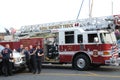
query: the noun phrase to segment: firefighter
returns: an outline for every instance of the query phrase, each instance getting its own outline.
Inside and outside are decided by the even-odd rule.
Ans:
[[[41,71],[42,61],[42,56],[44,55],[43,50],[39,47],[41,46],[37,45],[35,55],[36,53],[36,62],[37,66],[36,64],[36,70],[38,70],[37,74],[38,73],[39,75]]]
[[[36,69],[36,61],[35,50],[32,45],[29,46],[30,50],[29,48],[30,56],[30,66],[31,70],[35,75]]]
[[[30,63],[30,57],[29,48],[27,47],[25,47],[24,52],[26,61],[26,65],[29,71],[30,72],[31,72]]]
[[[18,47],[17,52],[23,53],[24,52],[24,48],[22,44],[21,44],[19,48]]]
[[[12,53],[12,49],[11,51],[9,44],[7,44],[5,45],[5,49],[3,49],[1,53],[2,55],[3,66],[1,67],[3,67],[5,72],[4,73],[5,77],[6,76],[10,75],[11,77],[12,73],[12,62],[10,62],[10,58],[11,60],[13,55]]]

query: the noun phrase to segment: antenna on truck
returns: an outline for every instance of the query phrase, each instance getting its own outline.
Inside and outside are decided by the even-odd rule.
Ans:
[[[82,0],[82,2],[80,6],[80,7],[76,20],[78,19],[82,8],[84,0]]]

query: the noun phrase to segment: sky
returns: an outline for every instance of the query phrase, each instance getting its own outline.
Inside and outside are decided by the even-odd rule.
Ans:
[[[28,25],[40,24],[47,23],[63,21],[71,20],[75,20],[77,18],[78,12],[80,8],[82,1],[83,0],[0,0],[0,32],[4,32],[5,31],[4,28],[10,29],[12,27],[16,29],[20,29],[21,26]],[[114,14],[120,14],[120,0],[93,0],[92,17],[107,16]],[[80,14],[78,19],[88,18],[89,16],[89,0],[84,0],[83,6],[82,6]],[[112,1],[113,3],[113,8],[112,5]]]

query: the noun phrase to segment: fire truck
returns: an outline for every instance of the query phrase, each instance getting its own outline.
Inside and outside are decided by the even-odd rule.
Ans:
[[[117,65],[119,64],[118,59],[119,59],[118,54],[118,48],[116,42],[116,37],[114,33],[115,28],[116,26],[119,27],[120,25],[120,19],[119,15],[116,15],[112,16],[108,16],[91,18],[81,19],[67,21],[50,23],[43,24],[31,25],[22,26],[19,32],[18,32],[14,35],[14,39],[18,40],[15,42],[16,41],[11,42],[12,47],[16,49],[17,49],[20,44],[23,44],[25,48],[25,46],[34,45],[32,46],[40,45],[44,52],[43,63],[48,63],[67,64],[67,63],[72,64],[73,69],[82,70],[86,70],[90,68],[91,66],[94,67],[99,67],[103,65]],[[3,43],[1,42],[0,42],[1,45]]]

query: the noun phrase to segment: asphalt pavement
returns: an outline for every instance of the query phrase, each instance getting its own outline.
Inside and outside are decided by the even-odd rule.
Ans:
[[[69,65],[44,65],[42,69],[42,70],[41,74],[34,74],[30,73],[27,71],[16,72],[13,76],[7,76],[9,77],[1,76],[0,75],[0,80],[120,80],[120,66],[102,66],[99,68],[93,68],[89,70],[85,71],[80,71],[72,69],[73,68]]]

